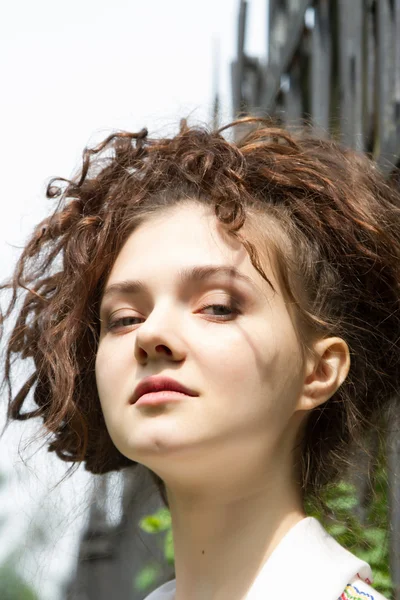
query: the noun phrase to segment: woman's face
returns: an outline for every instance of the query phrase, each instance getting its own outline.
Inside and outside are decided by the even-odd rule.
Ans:
[[[277,281],[269,265],[264,262],[263,266],[275,289],[276,294],[253,266],[244,248],[221,230],[211,208],[191,202],[173,207],[141,224],[129,237],[117,257],[107,282],[101,305],[101,332],[96,361],[96,378],[101,405],[110,437],[122,454],[149,467],[162,477],[166,483],[176,481],[210,480],[215,472],[218,479],[236,472],[252,473],[259,468],[264,472],[269,458],[290,452],[299,421],[296,408],[303,384],[301,352],[294,328]],[[186,397],[154,407],[131,404],[136,385],[148,376],[169,376],[197,393],[195,397]],[[182,280],[181,271],[205,266],[233,267],[249,281],[221,273],[201,280]],[[112,286],[135,280],[143,281],[143,289],[135,293]]]

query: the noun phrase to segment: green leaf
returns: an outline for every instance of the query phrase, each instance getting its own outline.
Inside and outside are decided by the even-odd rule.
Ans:
[[[142,518],[139,522],[140,528],[147,533],[153,534],[159,532],[168,530],[171,526],[171,517],[168,509],[162,508],[155,513]]]
[[[377,527],[371,527],[365,529],[363,533],[363,537],[372,545],[378,546],[381,548],[386,546],[387,542],[387,534],[385,530]]]
[[[329,508],[334,512],[347,512],[351,510],[358,505],[358,499],[354,496],[339,495],[335,498],[331,498],[328,503]]]
[[[330,534],[331,535],[336,538],[339,536],[346,535],[348,531],[347,527],[343,524],[339,523],[335,523],[328,527],[327,528],[327,529]]]
[[[150,534],[161,532],[159,519],[156,518],[152,516],[148,516],[143,518],[139,521],[139,525],[143,531]]]
[[[161,569],[159,565],[155,563],[151,563],[142,568],[136,576],[134,580],[134,590],[145,591],[155,584],[157,580],[161,573]]]
[[[174,564],[174,552],[173,537],[172,530],[169,530],[166,535],[165,537],[164,544],[164,554],[166,559],[169,564]]]
[[[386,552],[384,548],[376,547],[365,550],[361,549],[357,550],[357,555],[361,560],[365,560],[370,565],[374,572],[378,568],[384,567],[385,557]]]
[[[385,595],[392,592],[392,583],[391,578],[386,571],[379,570],[375,570],[374,573],[373,587],[385,594]]]

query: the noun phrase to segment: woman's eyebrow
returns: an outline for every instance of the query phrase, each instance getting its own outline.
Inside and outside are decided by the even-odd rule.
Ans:
[[[197,282],[201,282],[217,276],[230,278],[234,280],[236,279],[245,283],[254,289],[253,290],[259,293],[260,291],[258,287],[250,277],[242,273],[235,266],[213,265],[202,265],[204,266],[186,267],[181,269],[178,273],[178,278],[181,285],[186,285]],[[106,288],[103,294],[103,299],[116,294],[122,294],[131,295],[148,292],[148,288],[144,282],[140,280],[127,280],[111,284]]]

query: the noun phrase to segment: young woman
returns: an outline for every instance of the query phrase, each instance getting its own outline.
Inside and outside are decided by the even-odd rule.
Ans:
[[[95,475],[142,464],[149,469],[172,516],[176,578],[149,595],[148,600],[258,600],[269,598],[306,600],[383,599],[372,587],[371,567],[338,544],[304,508],[305,500],[319,500],[326,486],[345,475],[351,450],[392,409],[398,411],[399,368],[400,196],[368,158],[328,141],[293,135],[260,119],[240,120],[250,131],[240,142],[230,142],[217,131],[189,127],[183,120],[179,133],[171,139],[148,140],[147,131],[113,134],[93,150],[85,150],[82,170],[76,178],[57,187],[50,183],[47,196],[61,198],[53,214],[40,223],[23,251],[10,285],[13,294],[3,318],[8,319],[17,310],[17,319],[6,349],[6,380],[10,386],[9,420],[40,417],[51,436],[48,447],[64,461],[82,462]],[[11,366],[15,357],[33,358],[34,371],[23,386],[15,392]],[[37,409],[24,411],[31,389]]]

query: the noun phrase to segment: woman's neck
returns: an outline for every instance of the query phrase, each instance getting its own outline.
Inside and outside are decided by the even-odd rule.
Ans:
[[[227,600],[243,600],[262,567],[286,533],[298,522],[306,516],[303,509],[299,491],[287,479],[278,478],[252,490],[242,490],[236,494],[225,490],[213,488],[209,496],[196,497],[196,501],[190,500],[168,488],[168,496],[172,518],[175,556],[175,567],[177,583],[176,600]]]

